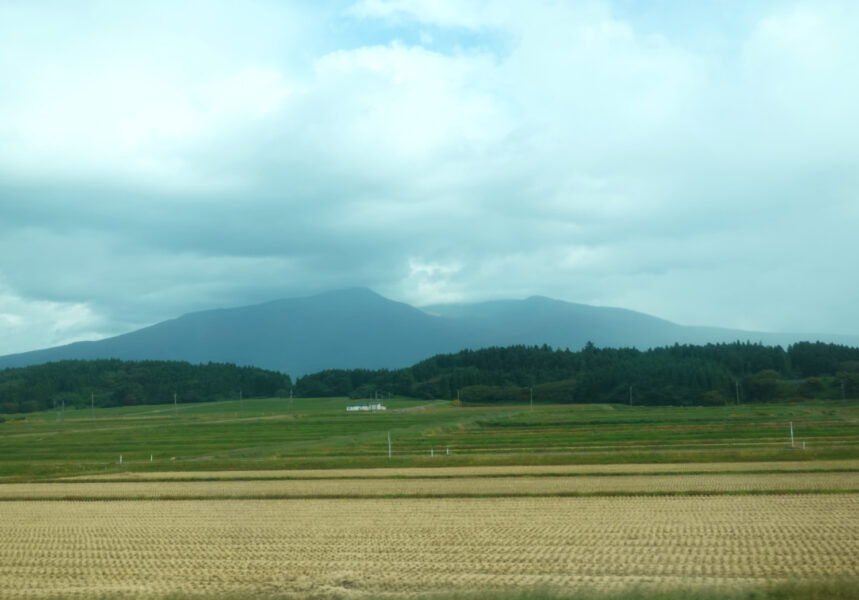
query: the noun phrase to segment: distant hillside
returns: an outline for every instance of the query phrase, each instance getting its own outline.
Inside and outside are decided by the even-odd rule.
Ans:
[[[411,367],[398,370],[327,370],[298,378],[295,388],[298,395],[307,397],[348,395],[359,399],[390,393],[415,397],[458,399],[465,403],[625,403],[651,405],[723,405],[733,403],[853,398],[859,395],[859,349],[830,344],[802,342],[785,349],[780,346],[734,342],[729,344],[675,345],[643,351],[632,348],[600,348],[589,344],[579,351],[553,349],[548,346],[525,346],[495,347],[434,356]]]
[[[30,412],[55,408],[79,408],[171,403],[175,397],[182,403],[256,397],[288,396],[294,391],[298,397],[345,396],[363,398],[392,394],[431,399],[446,398],[471,403],[520,403],[532,400],[549,403],[631,402],[638,404],[722,405],[730,403],[799,400],[810,398],[852,398],[859,394],[859,348],[803,341],[788,348],[736,342],[728,344],[676,345],[642,351],[632,348],[600,348],[590,344],[578,351],[519,345],[439,354],[402,369],[328,369],[300,377],[294,386],[289,375],[257,368],[215,363],[197,365],[176,361],[71,360],[0,370],[0,413]]]
[[[397,369],[437,354],[494,346],[547,344],[553,347],[579,349],[589,340],[599,346],[648,348],[678,343],[702,343],[740,340],[784,345],[807,339],[859,346],[859,337],[770,334],[711,328],[686,327],[633,311],[575,304],[542,297],[470,304],[440,305],[421,309],[390,300],[366,289],[358,288],[298,298],[284,299],[257,305],[192,313],[126,334],[94,342],[80,342],[64,346],[0,357],[0,369],[71,359],[177,360],[198,363],[214,362],[247,365],[284,372],[296,376],[331,368]]]

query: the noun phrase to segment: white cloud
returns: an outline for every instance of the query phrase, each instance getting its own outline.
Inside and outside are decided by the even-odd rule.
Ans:
[[[21,297],[4,285],[0,285],[0,346],[0,355],[53,346],[83,340],[99,339],[111,333],[120,333],[111,328],[101,317],[93,313],[90,307],[83,303],[74,302],[66,303],[45,301]]]
[[[400,294],[406,294],[409,301],[417,305],[456,302],[463,300],[463,294],[452,281],[461,269],[461,265],[454,262],[449,263],[427,262],[413,258],[408,259],[409,274],[404,285],[398,290]]]

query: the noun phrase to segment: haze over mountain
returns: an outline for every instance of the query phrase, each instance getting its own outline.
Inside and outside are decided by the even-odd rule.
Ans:
[[[823,341],[859,346],[859,336],[760,333],[726,329],[683,326],[630,310],[582,305],[537,296],[522,300],[505,300],[466,304],[432,305],[422,310],[403,303],[392,301],[362,287],[310,296],[284,299],[252,306],[196,312],[115,337],[0,357],[0,368],[16,367],[66,359],[185,360],[193,363],[224,362],[278,370],[297,376],[329,368],[400,368],[436,354],[483,347],[522,344],[577,349],[589,341],[601,346],[648,348],[676,343],[726,342],[739,340],[786,345],[800,340]]]

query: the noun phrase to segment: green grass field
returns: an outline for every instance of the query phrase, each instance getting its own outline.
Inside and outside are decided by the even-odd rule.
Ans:
[[[0,426],[0,481],[20,481],[120,471],[155,471],[377,467],[395,467],[702,462],[846,459],[859,458],[859,404],[849,401],[694,408],[611,405],[562,405],[454,407],[447,401],[419,401],[397,397],[387,402],[388,411],[373,413],[346,413],[346,398],[322,399],[257,399],[211,403],[147,406],[11,415]],[[795,446],[790,447],[789,422],[794,424]],[[392,458],[388,458],[388,432],[392,441]]]

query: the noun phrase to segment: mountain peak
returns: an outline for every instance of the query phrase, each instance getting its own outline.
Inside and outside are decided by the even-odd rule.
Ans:
[[[368,287],[357,286],[359,287],[344,288],[332,290],[318,294],[317,296],[332,296],[355,297],[366,297],[385,298]]]
[[[393,304],[393,301],[366,287],[354,287],[327,291],[315,295],[302,298],[302,302],[307,303],[313,303],[321,307],[327,307],[333,310],[339,307],[344,307],[377,306],[387,304]]]

